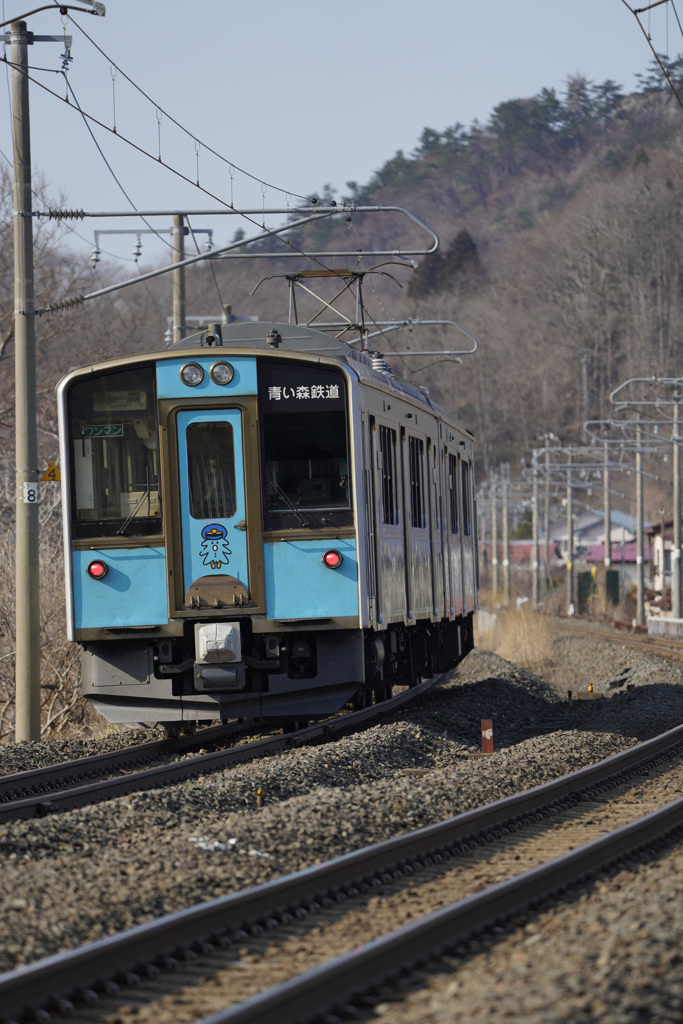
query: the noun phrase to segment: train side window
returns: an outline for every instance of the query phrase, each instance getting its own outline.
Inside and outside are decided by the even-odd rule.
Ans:
[[[457,457],[454,454],[448,453],[448,479],[449,499],[450,527],[451,533],[457,535],[460,531],[458,495]]]
[[[466,536],[470,536],[472,531],[471,498],[470,471],[470,466],[468,462],[463,461],[461,464],[462,476],[463,523],[463,532]]]
[[[441,528],[439,505],[437,498],[436,452],[433,445],[431,438],[427,438],[427,482],[430,489],[431,500],[431,504],[435,521],[435,527],[438,533]]]
[[[381,457],[381,480],[382,488],[383,520],[385,524],[397,525],[399,521],[398,504],[397,472],[396,449],[397,438],[396,431],[386,426],[379,425],[379,441]]]
[[[235,467],[234,460],[234,437],[232,425],[226,422],[198,422],[189,424],[187,431],[188,474],[190,498],[190,515],[196,519],[225,519],[234,517],[236,509]]]
[[[416,528],[426,528],[424,473],[424,444],[423,440],[409,435],[409,470],[410,492],[410,505],[411,525]]]

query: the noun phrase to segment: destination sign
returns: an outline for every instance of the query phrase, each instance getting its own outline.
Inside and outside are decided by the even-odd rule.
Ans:
[[[259,400],[262,411],[266,414],[281,413],[291,411],[304,412],[308,411],[341,410],[345,409],[345,379],[338,371],[314,364],[298,363],[290,363],[283,361],[262,361],[259,366],[258,377]]]
[[[93,412],[101,412],[114,411],[118,412],[135,411],[143,411],[147,409],[147,394],[145,390],[131,389],[127,390],[116,390],[93,394]]]

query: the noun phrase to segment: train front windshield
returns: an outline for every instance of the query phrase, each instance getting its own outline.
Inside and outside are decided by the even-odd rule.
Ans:
[[[345,379],[337,370],[313,364],[262,360],[259,367],[259,402],[262,427],[262,454],[264,497],[264,519],[266,530],[317,525],[344,526],[352,523]]]
[[[159,488],[159,451],[154,368],[150,365],[124,371],[90,377],[73,385],[68,394],[69,429],[72,441],[72,478],[71,482],[73,534],[74,538],[150,536],[162,534]]]

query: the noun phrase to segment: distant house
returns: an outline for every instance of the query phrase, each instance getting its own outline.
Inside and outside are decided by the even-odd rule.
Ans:
[[[573,517],[574,562],[579,563],[604,564],[605,541],[604,514],[602,510],[587,510]],[[623,565],[627,579],[635,579],[635,567],[637,563],[636,518],[615,510],[610,513],[611,561],[615,569]],[[551,524],[548,533],[549,538],[548,551],[550,568],[565,566],[567,561],[567,519]],[[530,539],[509,541],[510,564],[530,566],[533,545]],[[490,544],[481,543],[480,548],[485,558],[485,565],[489,564],[491,552]],[[539,562],[543,562],[545,551],[545,541],[542,531],[539,537]],[[651,544],[646,540],[643,555],[646,563],[651,559]],[[504,552],[499,536],[498,547],[499,564],[503,564]]]
[[[597,561],[595,548],[600,545],[602,553],[599,560],[604,560],[605,538],[604,512],[600,510],[587,510],[573,516],[574,559],[584,557],[588,561]],[[636,552],[630,550],[631,542],[635,542],[637,525],[635,517],[613,509],[610,514],[610,536],[612,556],[612,561],[622,561],[622,543],[631,557],[625,557],[624,561],[636,561]],[[551,524],[549,531],[549,539],[551,550],[555,549],[557,557],[563,562],[567,561],[568,534],[567,519]],[[644,557],[649,558],[649,552]]]
[[[650,543],[652,564],[651,568],[653,589],[657,592],[661,593],[671,588],[672,576],[673,530],[674,521],[672,517],[656,524],[647,525],[646,534]]]

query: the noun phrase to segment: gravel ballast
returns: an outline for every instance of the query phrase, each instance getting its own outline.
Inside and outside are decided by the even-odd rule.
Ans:
[[[555,640],[557,664],[568,658],[574,690],[580,674],[603,699],[567,701],[560,686],[556,687],[493,654],[475,650],[445,683],[415,706],[368,730],[322,746],[292,750],[187,784],[123,798],[79,811],[0,827],[0,854],[4,882],[0,896],[0,970],[5,970],[198,902],[263,881],[500,798],[600,760],[683,721],[682,669],[651,654],[612,643],[561,638]],[[0,771],[24,770],[54,754],[54,746],[21,744],[10,769],[0,760]],[[493,718],[496,753],[478,758],[481,720]],[[464,977],[462,966],[432,980],[436,992]],[[482,1010],[477,1018],[459,1005],[458,1020],[497,1019],[498,1009]],[[683,920],[683,886],[672,897],[671,914]],[[265,789],[266,805],[257,808],[257,789]],[[414,1014],[413,1020],[451,1020]],[[532,1019],[523,1013],[503,1019]],[[575,942],[577,956],[584,952],[581,942]]]

